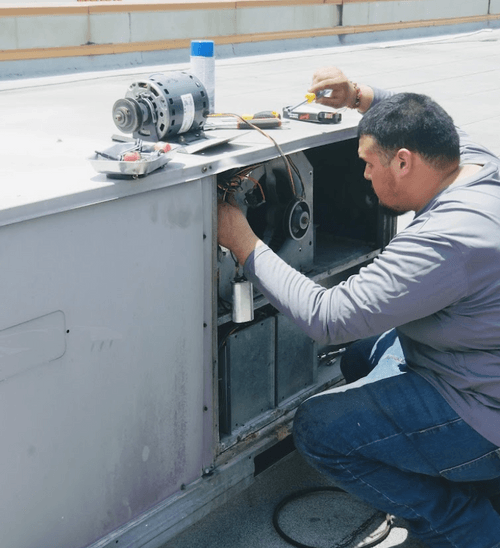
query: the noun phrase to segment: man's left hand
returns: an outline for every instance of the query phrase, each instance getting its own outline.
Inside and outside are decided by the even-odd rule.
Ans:
[[[220,202],[218,205],[218,243],[223,246],[231,250],[238,260],[239,264],[243,265],[254,249],[263,243],[254,233],[249,225],[245,216],[238,207],[232,205],[226,202]]]

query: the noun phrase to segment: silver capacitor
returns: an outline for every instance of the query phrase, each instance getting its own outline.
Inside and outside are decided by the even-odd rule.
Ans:
[[[243,323],[251,321],[254,319],[253,299],[253,287],[252,283],[246,280],[234,280],[232,283],[232,321],[235,323]]]

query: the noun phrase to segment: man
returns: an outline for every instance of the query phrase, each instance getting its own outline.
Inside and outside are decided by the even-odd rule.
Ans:
[[[310,91],[332,90],[318,102],[335,107],[358,108],[364,115],[359,125],[359,156],[366,162],[365,177],[370,180],[381,203],[397,213],[415,211],[414,221],[398,234],[374,262],[338,286],[326,290],[287,265],[255,236],[241,212],[228,204],[219,205],[219,242],[233,251],[249,279],[257,285],[273,305],[293,319],[311,337],[323,343],[339,344],[359,340],[346,353],[341,365],[348,384],[313,397],[301,405],[294,420],[295,445],[309,463],[331,477],[336,484],[379,509],[406,519],[414,535],[431,548],[500,548],[500,515],[494,510],[490,498],[500,491],[500,264],[500,160],[485,148],[472,144],[466,135],[456,130],[449,115],[428,97],[414,94],[395,94],[351,83],[339,69],[327,68],[316,71]]]

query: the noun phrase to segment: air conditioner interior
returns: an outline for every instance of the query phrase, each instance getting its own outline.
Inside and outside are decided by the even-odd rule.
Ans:
[[[289,155],[289,165],[280,156],[268,162],[221,174],[218,179],[219,195],[226,198],[230,193],[245,213],[250,224],[258,236],[288,263],[322,285],[329,287],[338,283],[372,260],[390,238],[391,225],[382,213],[370,184],[363,176],[364,164],[357,156],[357,138]],[[254,289],[254,320],[241,324],[234,323],[231,316],[232,283],[243,276],[243,271],[229,251],[219,247],[217,256],[219,375],[219,432],[225,448],[273,421],[281,414],[295,407],[303,398],[326,385],[340,380],[338,366],[333,368],[331,358],[339,348],[322,348],[298,330],[294,324],[276,310]]]

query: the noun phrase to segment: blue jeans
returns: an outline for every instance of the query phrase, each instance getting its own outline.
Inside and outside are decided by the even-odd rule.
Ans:
[[[356,377],[367,375],[345,386],[326,391],[307,400],[299,407],[294,422],[294,438],[297,449],[311,465],[331,477],[335,484],[380,510],[406,519],[413,535],[431,548],[500,548],[500,516],[494,509],[489,497],[500,491],[500,450],[464,422],[430,383],[407,367],[399,341],[393,330],[383,336],[353,344],[343,356],[343,369],[351,369]]]

